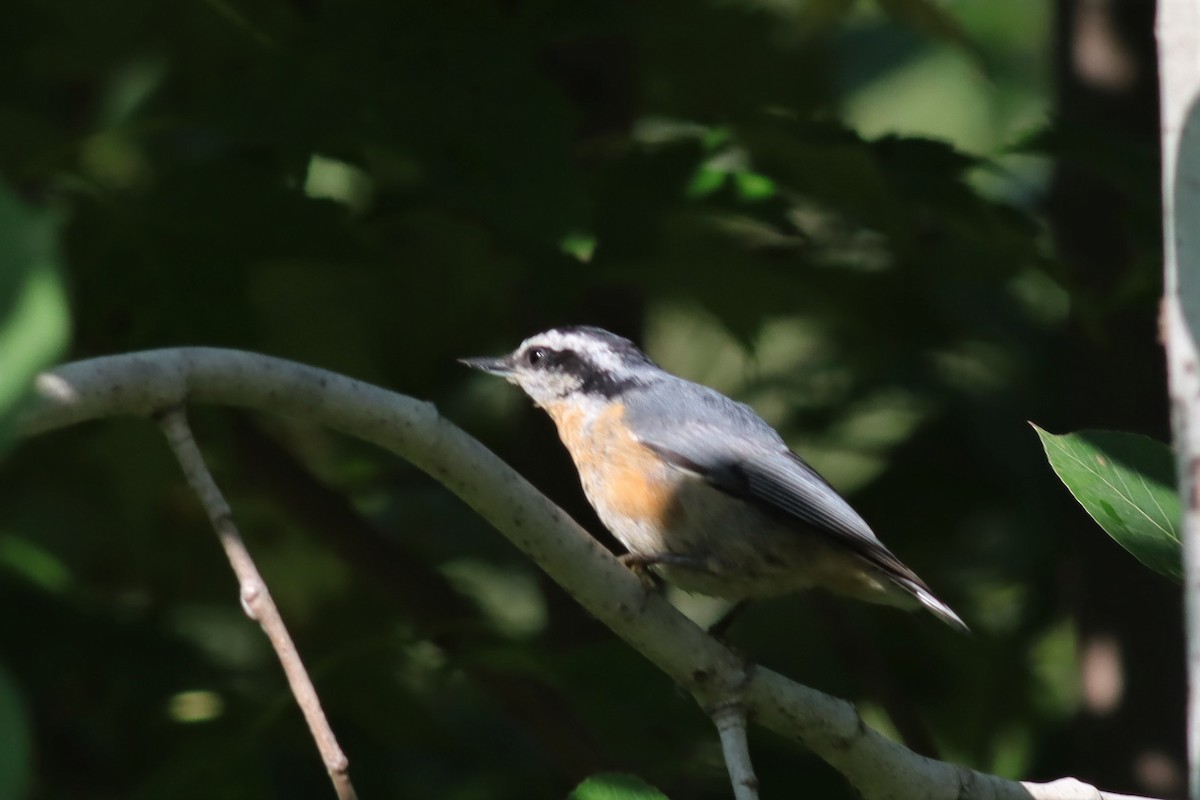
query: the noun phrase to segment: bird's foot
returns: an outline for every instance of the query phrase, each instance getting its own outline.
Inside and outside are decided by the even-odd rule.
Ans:
[[[625,566],[638,575],[647,586],[655,588],[662,588],[662,579],[650,569],[655,566],[674,566],[693,570],[712,571],[708,559],[693,556],[670,553],[627,553],[619,556],[618,560]]]

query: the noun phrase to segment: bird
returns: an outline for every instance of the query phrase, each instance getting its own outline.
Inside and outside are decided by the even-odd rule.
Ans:
[[[549,415],[577,470],[584,493],[600,519],[627,551],[620,561],[645,576],[649,572],[687,592],[741,602],[817,588],[854,599],[908,609],[923,608],[960,632],[970,630],[960,617],[882,543],[861,516],[748,405],[662,369],[630,340],[595,326],[556,327],[529,337],[507,356],[460,358],[463,364],[514,383]]]

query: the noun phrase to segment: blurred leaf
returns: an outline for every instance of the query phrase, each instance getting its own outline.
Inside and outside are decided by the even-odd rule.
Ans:
[[[894,165],[893,169],[905,168],[914,173],[922,173],[954,180],[969,170],[982,164],[979,157],[960,151],[947,142],[921,137],[906,137],[890,134],[878,138],[874,144],[880,157]]]
[[[745,200],[760,200],[768,198],[774,194],[776,189],[775,184],[769,177],[751,172],[741,172],[735,174],[735,183],[740,197]]]
[[[606,773],[590,777],[577,786],[570,796],[569,800],[667,800],[665,795],[639,777],[627,774],[615,773]]]
[[[585,233],[573,232],[564,237],[560,244],[561,251],[581,262],[586,263],[592,259],[597,245],[595,237]]]
[[[686,196],[690,198],[702,198],[712,194],[721,188],[729,176],[726,171],[706,166],[700,166],[694,176],[685,189]]]
[[[6,670],[0,667],[0,742],[5,743],[0,749],[0,797],[16,800],[27,796],[31,779],[32,743],[28,721],[24,712],[17,687]]]
[[[1174,458],[1169,447],[1144,436],[1115,431],[1089,431],[1060,435],[1051,434],[1035,426],[1051,465],[1062,481],[1098,524],[1118,543],[1144,564],[1158,572],[1178,580],[1183,577],[1180,529],[1180,508],[1175,486]]]
[[[62,591],[70,584],[71,576],[69,568],[51,552],[35,543],[14,535],[0,535],[0,566],[11,570],[48,591]]]
[[[33,377],[61,354],[66,342],[69,322],[65,297],[56,269],[57,258],[53,241],[55,222],[52,213],[28,208],[6,187],[0,185],[0,449],[4,448],[14,432],[13,410],[25,396]]]

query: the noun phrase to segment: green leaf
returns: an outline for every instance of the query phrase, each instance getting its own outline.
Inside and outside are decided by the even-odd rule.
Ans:
[[[666,795],[636,776],[618,773],[602,773],[588,778],[578,785],[569,796],[569,800],[667,800]]]
[[[775,183],[768,177],[754,172],[740,172],[735,175],[735,183],[739,196],[744,200],[761,200],[771,197],[775,192]]]
[[[714,193],[723,186],[728,177],[727,171],[707,166],[699,167],[684,191],[686,196],[695,199],[703,198]]]
[[[1146,437],[1130,433],[1107,431],[1085,431],[1061,435],[1050,434],[1034,425],[1052,467],[1076,499],[1108,534],[1146,566],[1177,581],[1182,579],[1181,511],[1175,484],[1175,461],[1170,447]]]
[[[15,430],[15,412],[18,405],[27,396],[33,377],[61,354],[66,344],[69,322],[65,294],[58,275],[55,247],[55,220],[52,212],[28,208],[6,187],[0,184],[0,451],[6,446]]]

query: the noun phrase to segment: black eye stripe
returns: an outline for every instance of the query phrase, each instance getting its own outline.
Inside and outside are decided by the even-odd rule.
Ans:
[[[614,397],[619,395],[630,387],[643,384],[644,379],[633,376],[612,374],[600,368],[583,354],[571,349],[559,349],[542,346],[532,346],[522,354],[521,358],[534,370],[547,371],[574,376],[578,381],[574,386],[563,391],[559,396],[564,397],[576,391],[586,394]]]
[[[584,364],[583,359],[575,352],[571,350],[548,350],[546,359],[549,366],[570,371],[574,371],[576,367]]]
[[[575,372],[582,368],[586,362],[573,350],[562,350],[544,347],[533,347],[526,352],[524,358],[529,365],[541,369],[554,369]]]

